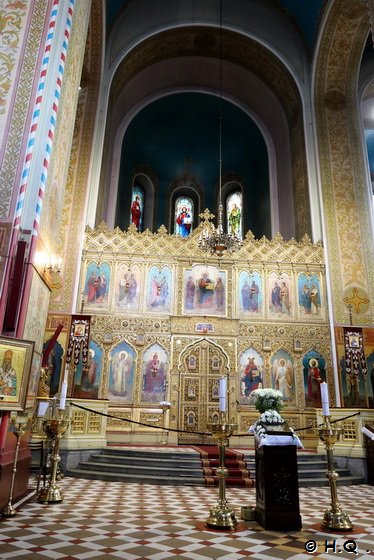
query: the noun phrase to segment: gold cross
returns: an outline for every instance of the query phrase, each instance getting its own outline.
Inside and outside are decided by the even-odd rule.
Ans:
[[[369,303],[369,299],[365,297],[360,297],[359,293],[357,288],[352,288],[352,296],[350,297],[345,297],[343,301],[344,301],[345,304],[354,306],[354,311],[357,315],[360,311],[360,305],[363,304],[367,304]]]
[[[200,219],[201,218],[206,222],[207,222],[213,219],[215,217],[214,213],[213,215],[207,207],[202,214],[201,212],[199,215]]]

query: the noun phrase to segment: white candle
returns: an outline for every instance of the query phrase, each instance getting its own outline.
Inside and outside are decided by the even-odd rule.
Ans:
[[[226,411],[227,381],[227,377],[223,377],[219,379],[219,408],[220,412],[224,412]]]
[[[220,397],[219,400],[219,408],[220,412],[226,412],[226,397]]]
[[[320,385],[323,414],[325,416],[330,416],[329,405],[329,401],[328,386],[326,382],[322,382]]]
[[[219,397],[226,397],[227,387],[227,381],[226,377],[223,377],[219,379]]]
[[[374,432],[372,432],[365,427],[362,427],[361,430],[362,433],[366,435],[369,439],[374,440]]]
[[[65,380],[63,380],[61,387],[61,393],[59,405],[59,409],[65,409],[66,402],[67,388],[67,381]]]

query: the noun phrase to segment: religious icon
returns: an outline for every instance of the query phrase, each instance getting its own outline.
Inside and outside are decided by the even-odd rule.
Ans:
[[[147,311],[158,313],[170,313],[171,309],[171,304],[172,276],[170,268],[166,266],[160,269],[156,266],[152,266],[148,272],[147,291],[146,303]]]
[[[220,369],[220,361],[218,357],[213,357],[212,360],[211,368],[216,371]]]
[[[291,315],[292,311],[292,297],[290,288],[291,284],[288,274],[284,273],[279,275],[273,271],[269,276],[268,284],[269,286],[269,310],[271,314],[282,316]]]
[[[132,198],[130,212],[130,224],[134,224],[138,232],[142,231],[143,216],[144,202],[144,189],[139,185],[134,185],[132,193]]]
[[[193,223],[193,202],[191,198],[185,197],[181,197],[176,200],[175,209],[175,233],[183,237],[188,237],[192,231]]]
[[[218,315],[225,315],[226,311],[226,272],[219,271],[217,267],[211,266],[196,265],[185,271],[184,309],[186,313]]]
[[[85,333],[86,323],[80,323],[78,322],[74,324],[74,328],[73,335],[76,337],[81,337],[85,335]]]
[[[242,238],[242,195],[239,191],[231,194],[227,197],[226,207],[228,231],[234,236],[240,239]]]
[[[219,400],[219,382],[218,380],[214,380],[212,385],[211,400]]]
[[[303,273],[298,276],[298,294],[300,315],[301,317],[307,315],[308,317],[320,315],[321,311],[320,281],[317,275],[313,274],[307,275]]]
[[[196,397],[195,386],[193,384],[189,384],[188,386],[187,393],[187,398],[191,399],[195,399]]]
[[[249,348],[244,352],[242,353],[239,359],[240,368],[239,372],[240,378],[240,400],[241,404],[249,404],[249,397],[252,391],[262,387],[263,379],[263,359],[259,353],[253,348]]]
[[[272,358],[272,385],[274,389],[281,391],[284,401],[294,404],[295,400],[295,390],[294,373],[292,357],[285,351],[279,350]]]
[[[73,397],[78,398],[96,399],[98,396],[98,391],[101,380],[102,358],[103,351],[100,346],[91,340],[89,347],[87,361],[85,365],[80,361],[77,366],[74,378]]]
[[[98,306],[102,307],[102,304],[107,304],[108,300],[108,291],[110,279],[110,268],[107,262],[99,264],[95,262],[91,262],[87,268],[86,278],[84,292],[86,295],[86,304],[90,306]]]
[[[53,397],[58,392],[60,384],[61,376],[62,363],[64,352],[64,348],[57,339],[53,345],[53,346],[48,355],[47,361],[45,369],[46,373],[45,377],[41,378],[38,393],[39,396]],[[45,352],[51,341],[51,337],[44,342],[43,347],[43,353]]]
[[[194,412],[191,411],[187,413],[187,426],[190,427],[194,427],[196,424],[196,416]]]
[[[259,273],[256,271],[249,273],[245,271],[241,271],[239,278],[239,313],[243,314],[250,313],[258,314],[262,312],[262,279]]]
[[[159,344],[154,344],[144,352],[143,359],[143,374],[141,400],[143,402],[159,402],[165,399],[166,387],[167,363],[168,363],[166,351]]]
[[[348,338],[349,338],[349,346],[353,348],[359,348],[360,343],[359,342],[359,336],[356,334],[350,334]]]
[[[139,306],[140,292],[140,267],[136,265],[127,266],[129,265],[122,265],[119,269],[116,276],[116,306],[120,309],[137,310]]]
[[[20,410],[24,408],[27,392],[27,387],[34,347],[34,342],[5,337],[0,337],[0,395],[2,395],[0,402],[0,409],[13,410]]]
[[[135,352],[128,343],[122,342],[113,349],[111,353],[109,383],[108,392],[109,400],[121,402],[132,402],[133,398],[133,389],[135,362]]]
[[[314,351],[310,351],[304,356],[302,361],[304,368],[304,378],[305,400],[306,406],[315,407],[321,407],[321,393],[320,384],[326,380],[325,361],[321,355]]]
[[[188,368],[191,369],[195,369],[196,367],[196,357],[191,355],[188,359]]]

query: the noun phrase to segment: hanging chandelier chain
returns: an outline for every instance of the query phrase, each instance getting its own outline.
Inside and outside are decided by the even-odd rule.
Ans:
[[[203,250],[221,258],[225,252],[231,253],[238,249],[243,244],[237,234],[225,233],[223,226],[222,182],[222,125],[223,121],[222,100],[222,68],[222,43],[223,13],[222,4],[223,0],[220,0],[219,50],[219,175],[218,196],[219,194],[218,207],[217,225],[216,229],[212,223],[205,227],[199,239],[199,247]],[[204,212],[207,214],[208,210]]]
[[[219,209],[221,208],[222,202],[222,118],[223,120],[222,113],[222,27],[223,23],[222,16],[223,9],[222,8],[222,0],[220,0],[220,15],[219,38]]]

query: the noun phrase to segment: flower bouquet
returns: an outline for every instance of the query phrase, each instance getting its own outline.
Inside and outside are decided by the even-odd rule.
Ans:
[[[283,407],[283,403],[282,401],[283,395],[281,391],[268,388],[260,388],[262,389],[257,389],[251,392],[249,400],[250,404],[254,404],[255,408],[261,413],[265,413],[267,411],[274,411],[279,412]]]
[[[261,414],[257,421],[251,426],[249,431],[255,435],[259,441],[269,430],[276,429],[283,430],[286,426],[286,422],[279,413],[283,406],[282,399],[283,395],[280,391],[269,388],[257,389],[251,392],[249,400]]]

